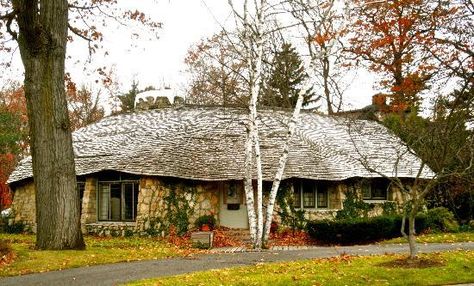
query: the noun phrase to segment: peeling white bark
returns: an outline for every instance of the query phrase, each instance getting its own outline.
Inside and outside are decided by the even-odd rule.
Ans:
[[[257,236],[256,227],[256,218],[254,204],[254,195],[252,183],[252,158],[253,160],[252,151],[252,147],[253,139],[251,135],[253,133],[251,129],[253,128],[251,124],[249,124],[247,133],[247,137],[245,147],[245,167],[244,165],[245,170],[244,189],[246,199],[248,220],[249,222],[249,230],[252,241],[256,241]]]
[[[273,218],[273,214],[275,202],[277,194],[286,164],[288,157],[289,151],[289,144],[292,137],[294,133],[299,120],[299,115],[302,107],[303,101],[303,94],[306,89],[302,89],[299,94],[295,108],[291,119],[290,120],[288,128],[288,133],[285,141],[284,148],[280,157],[278,166],[273,182],[271,191],[269,197],[266,213],[265,225],[263,237],[263,243],[267,243],[269,238],[271,223]]]
[[[260,92],[260,87],[262,75],[263,48],[265,40],[264,28],[267,0],[254,1],[254,15],[250,15],[248,7],[248,0],[244,1],[242,15],[234,8],[232,0],[227,0],[237,20],[243,25],[242,36],[242,41],[247,59],[249,91],[249,111],[248,134],[246,143],[245,166],[245,191],[246,195],[250,233],[255,248],[261,248],[263,235],[263,193],[262,182],[263,178],[262,169],[257,118],[257,103]],[[254,198],[252,182],[253,168],[252,148],[255,152],[255,157],[257,180],[256,205],[254,203]]]

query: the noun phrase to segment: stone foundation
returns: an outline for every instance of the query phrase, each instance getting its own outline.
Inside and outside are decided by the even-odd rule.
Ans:
[[[82,225],[85,229],[87,234],[90,234],[100,236],[110,236],[114,237],[121,236],[132,236],[135,232],[136,226],[136,222],[102,222],[98,223],[95,223]]]
[[[12,204],[12,208],[15,222],[21,222],[25,224],[25,230],[30,231],[36,232],[36,217],[35,194],[35,188],[33,182],[32,182],[16,187]]]

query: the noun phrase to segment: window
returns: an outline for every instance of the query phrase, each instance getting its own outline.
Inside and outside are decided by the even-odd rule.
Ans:
[[[327,184],[319,182],[318,183],[313,181],[307,180],[302,181],[294,184],[293,205],[296,208],[310,209],[319,208],[328,208],[328,191]]]
[[[139,189],[138,182],[128,181],[124,182],[99,182],[98,201],[98,217],[100,221],[135,221],[137,212],[138,194]]]
[[[376,178],[369,181],[366,181],[362,183],[362,191],[363,199],[366,200],[387,200],[387,196],[389,185],[389,181],[385,179],[380,178]]]

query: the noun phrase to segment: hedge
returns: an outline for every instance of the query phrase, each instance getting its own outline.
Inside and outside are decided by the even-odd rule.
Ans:
[[[401,216],[380,216],[364,219],[323,220],[307,222],[307,230],[310,236],[322,243],[329,244],[334,244],[347,245],[368,243],[401,236]],[[415,221],[415,228],[417,233],[422,232],[428,228],[427,219],[426,215],[418,215]],[[405,225],[408,232],[408,220]]]

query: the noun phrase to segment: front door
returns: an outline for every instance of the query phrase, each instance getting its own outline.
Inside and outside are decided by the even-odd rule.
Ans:
[[[231,228],[248,229],[247,207],[244,203],[244,196],[243,185],[241,181],[230,181],[222,184],[220,194],[220,210],[219,215],[220,225],[222,226]]]

